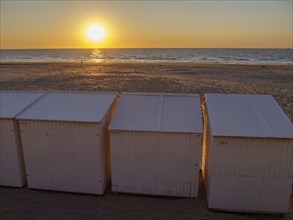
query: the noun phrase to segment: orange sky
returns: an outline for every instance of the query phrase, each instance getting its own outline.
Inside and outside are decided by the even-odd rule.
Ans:
[[[276,1],[5,1],[1,1],[1,30],[0,34],[1,49],[36,48],[158,48],[175,48],[179,47],[202,48],[292,48],[292,0],[286,1],[280,0]],[[95,22],[105,27],[108,35],[103,42],[92,43],[86,36],[86,28]]]

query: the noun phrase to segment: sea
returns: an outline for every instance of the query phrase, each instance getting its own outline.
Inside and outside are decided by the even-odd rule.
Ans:
[[[293,65],[293,49],[198,49],[194,48],[186,49],[187,48],[181,49],[175,48],[177,49],[44,49],[0,50],[0,63],[20,63],[43,62],[90,62],[95,63],[110,62],[155,63],[159,62],[172,63],[183,63],[206,64],[243,64],[252,65],[256,64],[261,65]]]

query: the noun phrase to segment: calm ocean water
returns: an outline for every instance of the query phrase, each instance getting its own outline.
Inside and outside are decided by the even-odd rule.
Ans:
[[[172,62],[191,63],[212,64],[279,64],[283,65],[288,64],[293,64],[293,49],[39,49],[37,50],[0,50],[1,63],[10,62],[92,62]]]

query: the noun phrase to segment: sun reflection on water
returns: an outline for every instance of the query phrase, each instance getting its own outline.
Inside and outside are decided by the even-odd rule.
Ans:
[[[100,49],[93,49],[91,52],[90,56],[90,60],[91,62],[100,63],[105,62],[106,56],[104,52]]]

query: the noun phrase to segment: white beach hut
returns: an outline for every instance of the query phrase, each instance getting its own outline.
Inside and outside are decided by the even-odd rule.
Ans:
[[[31,188],[73,192],[95,194],[103,194],[110,180],[110,167],[109,134],[107,128],[115,105],[117,94],[95,93],[49,93],[16,118],[19,120],[27,177],[28,187]]]
[[[198,192],[199,174],[201,152],[202,126],[202,122],[200,104],[200,97],[197,95],[175,94],[122,94],[109,127],[112,165],[112,191],[117,192],[170,196],[187,197],[196,197]]]
[[[207,188],[208,208],[247,212],[287,213],[288,210],[292,187],[293,167],[293,152],[292,123],[287,117],[271,95],[262,95],[206,94],[203,102],[204,120],[203,166],[204,181]]]
[[[23,158],[22,146],[21,145],[19,128],[16,121],[14,118],[25,109],[35,101],[42,96],[42,93],[24,92],[0,91],[0,185],[5,186],[21,187],[25,185],[26,181],[25,170]]]

